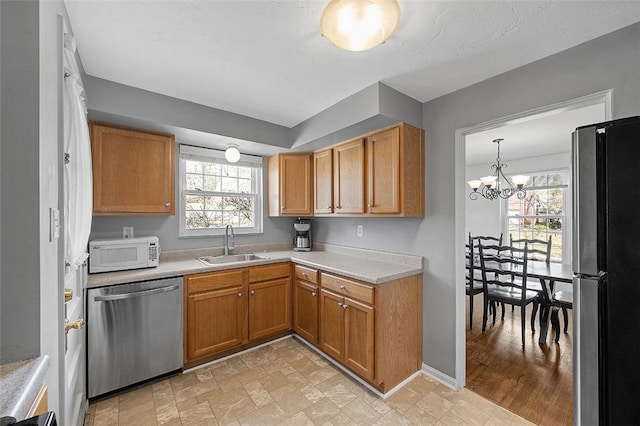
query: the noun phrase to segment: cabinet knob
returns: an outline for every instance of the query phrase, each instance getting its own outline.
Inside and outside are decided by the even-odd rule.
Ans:
[[[302,275],[303,277],[307,278],[307,274],[303,272]]]
[[[345,290],[346,287],[344,285],[340,285],[339,288],[339,289],[344,290]]]
[[[341,307],[344,305],[340,302],[337,302],[337,305]]]
[[[338,204],[337,206],[336,204],[335,209],[340,209],[341,208]]]
[[[313,297],[316,297],[317,295],[317,293],[315,292],[313,292],[311,293]]]
[[[240,291],[238,294],[239,299],[240,298],[242,297],[242,293]]]
[[[171,207],[171,203],[169,202],[168,202],[164,205],[167,207]]]
[[[326,208],[330,210],[331,208],[331,207],[329,204]]]
[[[251,290],[250,294],[253,295],[255,294],[255,291],[253,290]]]
[[[374,204],[368,204],[368,211],[370,212],[374,206],[372,205]]]
[[[348,307],[348,305],[346,304],[342,304],[342,308],[346,310]]]

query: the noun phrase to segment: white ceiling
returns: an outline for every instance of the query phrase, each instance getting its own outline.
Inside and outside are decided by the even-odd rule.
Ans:
[[[338,50],[319,35],[319,19],[326,0],[200,1],[150,1],[66,0],[68,14],[85,70],[89,75],[291,127],[309,118],[341,100],[378,81],[422,102],[432,99],[634,23],[640,21],[640,1],[451,1],[399,0],[403,16],[398,30],[387,43],[365,52],[349,52]]]
[[[465,153],[467,166],[495,163],[498,146],[492,141],[499,138],[505,139],[500,144],[500,154],[502,160],[523,159],[561,153],[567,153],[571,151],[571,134],[577,127],[605,121],[605,111],[604,104],[598,104],[590,106],[566,111],[546,113],[518,123],[472,134],[466,136],[465,140],[466,146]]]

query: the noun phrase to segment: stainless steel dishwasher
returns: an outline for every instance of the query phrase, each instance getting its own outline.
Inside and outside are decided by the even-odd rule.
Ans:
[[[90,398],[182,368],[183,362],[182,328],[183,320],[183,306],[182,277],[88,289],[87,294],[87,304],[88,364],[87,368],[88,394]]]

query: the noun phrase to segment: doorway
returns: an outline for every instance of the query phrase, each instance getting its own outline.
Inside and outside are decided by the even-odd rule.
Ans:
[[[527,327],[528,333],[525,348],[521,346],[519,312],[511,313],[509,308],[503,323],[498,316],[495,327],[487,327],[487,333],[481,333],[482,304],[477,296],[474,312],[474,327],[471,334],[476,340],[469,342],[469,346],[474,352],[472,362],[489,362],[490,350],[478,357],[478,344],[498,346],[505,345],[500,350],[502,356],[513,342],[516,357],[509,355],[498,367],[494,364],[483,372],[474,364],[469,372],[471,376],[467,377],[467,336],[469,332],[468,299],[464,292],[465,272],[464,246],[469,232],[473,234],[503,234],[503,243],[508,244],[510,227],[505,219],[507,205],[505,201],[469,200],[468,195],[471,191],[465,182],[491,173],[490,164],[496,161],[496,146],[490,142],[497,138],[504,138],[501,148],[501,160],[510,165],[507,174],[530,174],[535,171],[540,174],[557,170],[567,173],[570,185],[570,132],[579,126],[609,120],[611,116],[611,91],[604,91],[588,96],[456,130],[456,313],[456,373],[458,385],[465,386],[530,420],[540,424],[540,418],[527,414],[527,410],[540,413],[540,406],[525,407],[519,412],[513,393],[518,380],[532,380],[521,373],[517,362],[528,363],[537,371],[546,363],[550,363],[549,370],[553,370],[555,363],[564,363],[565,371],[572,371],[572,340],[559,341],[566,346],[556,345],[548,335],[546,345],[538,346],[537,338],[531,338],[531,329]],[[559,236],[560,258],[554,260],[566,263],[571,262],[570,223],[566,223]],[[547,131],[564,133],[564,147],[559,147],[557,141],[545,141],[554,137]],[[494,376],[496,371],[504,374],[504,380],[490,380],[482,375],[490,370]],[[564,393],[569,395],[569,405],[572,401],[571,379],[557,386],[565,386]],[[477,385],[487,382],[487,392],[478,391]],[[535,398],[541,398],[545,393],[534,389]],[[482,150],[480,141],[490,148]],[[571,216],[570,204],[565,214]]]

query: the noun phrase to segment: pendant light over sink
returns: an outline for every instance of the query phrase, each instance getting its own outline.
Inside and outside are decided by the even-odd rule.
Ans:
[[[324,9],[320,21],[321,34],[334,45],[342,49],[350,51],[362,51],[370,49],[386,41],[394,32],[400,20],[401,10],[397,0],[331,0]]]

